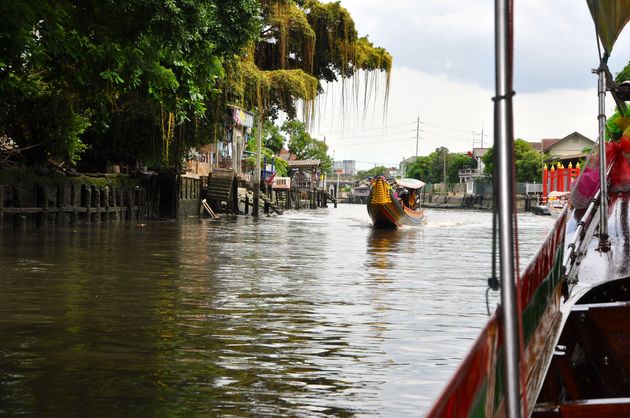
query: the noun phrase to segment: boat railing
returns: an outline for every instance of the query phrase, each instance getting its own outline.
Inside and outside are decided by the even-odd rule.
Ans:
[[[571,242],[567,245],[563,263],[564,276],[567,284],[572,285],[577,283],[577,279],[575,269],[586,252],[586,247],[590,242],[595,230],[599,225],[599,215],[601,207],[600,203],[601,193],[601,187],[590,200],[589,204],[578,222]],[[606,168],[606,176],[608,179],[615,161],[608,161]],[[568,210],[569,205],[565,205],[564,210]]]
[[[594,197],[593,197],[584,213],[578,222],[572,239],[568,245],[564,258],[563,263],[564,276],[569,284],[575,284],[576,280],[574,276],[574,269],[579,263],[580,258],[585,252],[586,247],[590,241],[595,228],[597,227],[597,222],[592,221],[598,218],[599,202],[601,190],[598,190]],[[564,210],[569,210],[566,205]]]

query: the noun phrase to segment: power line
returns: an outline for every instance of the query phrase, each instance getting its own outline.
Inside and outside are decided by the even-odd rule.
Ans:
[[[383,137],[387,136],[403,134],[409,132],[415,132],[415,128],[414,130],[408,130],[393,132],[379,134],[375,134],[358,136],[344,136],[329,138],[327,138],[327,141],[332,140],[358,139],[376,137]]]
[[[333,144],[329,144],[329,148],[334,148],[348,146],[362,146],[367,145],[382,144],[394,142],[408,141],[412,139],[417,139],[414,137],[406,137],[408,138],[390,139],[380,141],[366,142],[345,143],[339,144],[335,143],[333,146]]]
[[[395,166],[399,164],[397,161],[397,163],[393,163],[375,162],[361,161],[355,160],[356,163],[367,164],[372,164],[376,166],[380,165],[381,166]],[[365,171],[364,169],[363,171]]]
[[[488,136],[492,135],[492,132],[484,132],[483,128],[480,133],[472,129],[468,131],[461,129],[453,128],[449,126],[440,125],[433,123],[422,121],[419,116],[418,119],[412,122],[400,124],[400,125],[385,126],[377,128],[362,129],[351,131],[317,131],[321,135],[342,134],[367,132],[383,130],[381,131],[387,131],[387,129],[404,127],[405,126],[416,126],[416,129],[423,131],[417,125],[424,125],[431,126],[435,128],[443,129],[448,131],[455,132],[472,135],[481,135]]]
[[[469,138],[456,137],[448,135],[445,135],[441,133],[430,131],[423,131],[423,132],[437,136],[446,138],[450,139],[454,139],[456,140],[469,142],[471,140],[470,136]]]
[[[460,145],[446,144],[443,142],[438,141],[426,138],[425,137],[425,141],[431,142],[435,144],[439,145],[446,148],[449,146],[452,148],[457,148],[467,150],[471,149],[467,146]]]
[[[434,124],[426,122],[420,121],[420,123],[426,125],[442,129],[449,130],[455,132],[463,133],[468,134],[474,134],[478,135],[484,132],[482,128],[482,132],[477,132],[472,130],[468,131],[454,128],[448,127],[441,125]],[[486,133],[483,135],[489,135],[492,133]]]
[[[386,129],[401,127],[414,125],[416,123],[414,120],[414,122],[397,125],[380,127],[378,128],[373,128],[365,129],[350,131],[340,130],[342,131],[322,131],[318,130],[319,135],[320,134],[335,134],[356,133],[365,132],[379,130],[388,130]]]

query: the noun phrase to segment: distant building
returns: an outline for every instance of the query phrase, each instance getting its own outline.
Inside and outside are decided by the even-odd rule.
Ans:
[[[343,160],[343,174],[346,174],[354,176],[356,173],[356,161],[354,160]]]
[[[333,171],[340,174],[344,175],[353,176],[356,174],[356,160],[344,160],[342,161],[334,161],[333,166]]]
[[[485,166],[482,159],[487,152],[488,148],[475,147],[477,148],[473,148],[472,155],[469,153],[476,162],[477,168],[464,167],[463,169],[459,170],[458,175],[460,183],[466,183],[474,180],[483,176]]]
[[[531,143],[538,150],[549,155],[545,162],[561,162],[566,166],[570,161],[574,165],[581,159],[585,158],[589,153],[591,148],[595,146],[595,142],[592,140],[577,132],[574,132],[561,139],[543,139],[538,143]]]
[[[410,165],[411,165],[415,162],[417,158],[416,156],[412,156],[412,157],[405,158],[400,162],[399,167],[399,168],[395,174],[393,173],[391,174],[395,177],[399,177],[401,178],[406,177],[406,172]]]
[[[361,181],[358,185],[354,186],[349,197],[349,200],[354,203],[367,203],[367,201],[371,188],[369,183],[365,181]]]

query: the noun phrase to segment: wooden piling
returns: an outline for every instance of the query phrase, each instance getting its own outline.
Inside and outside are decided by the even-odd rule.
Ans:
[[[0,185],[0,228],[4,223],[4,199],[5,187],[4,185]]]

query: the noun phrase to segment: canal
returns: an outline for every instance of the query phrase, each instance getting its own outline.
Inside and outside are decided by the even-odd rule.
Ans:
[[[0,229],[0,415],[5,416],[313,416],[423,416],[448,380],[486,321],[486,281],[490,274],[491,213],[453,210],[429,210],[427,225],[393,231],[372,231],[364,205],[341,205],[337,208],[294,212],[258,219],[244,216],[205,220],[90,225],[38,229]],[[536,250],[554,220],[525,213],[518,216],[522,266]],[[493,293],[489,303],[494,306],[498,299]]]

